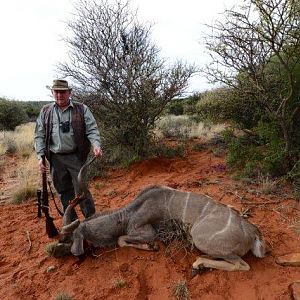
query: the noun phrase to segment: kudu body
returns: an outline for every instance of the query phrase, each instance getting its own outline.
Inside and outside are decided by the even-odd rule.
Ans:
[[[239,213],[228,206],[222,204],[205,195],[182,191],[163,186],[153,186],[145,189],[129,204],[112,212],[103,213],[89,218],[81,222],[77,220],[71,223],[69,219],[69,213],[71,209],[71,205],[67,208],[64,218],[64,226],[61,232],[61,244],[66,243],[69,239],[69,250],[76,256],[82,255],[84,251],[83,243],[85,239],[95,247],[99,247],[117,244],[122,247],[129,246],[147,250],[155,250],[153,243],[157,236],[156,228],[162,222],[169,220],[175,220],[189,225],[191,237],[194,245],[206,255],[197,259],[192,266],[194,271],[204,267],[221,269],[230,271],[237,270],[250,270],[249,266],[241,257],[251,250],[256,257],[263,257],[265,253],[265,245],[262,235],[257,227],[239,215]]]

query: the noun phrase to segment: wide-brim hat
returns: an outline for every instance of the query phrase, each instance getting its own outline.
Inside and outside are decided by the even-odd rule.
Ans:
[[[53,83],[52,87],[48,86],[45,86],[49,89],[54,90],[62,90],[60,91],[67,90],[72,90],[72,88],[70,88],[67,81],[65,80],[60,79],[56,80],[53,80]]]

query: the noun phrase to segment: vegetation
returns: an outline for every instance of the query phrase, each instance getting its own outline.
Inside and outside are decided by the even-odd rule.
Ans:
[[[189,293],[187,285],[185,281],[179,281],[174,285],[173,290],[173,292],[176,298],[176,299],[181,300],[188,300],[189,298]]]
[[[36,195],[37,184],[39,176],[38,170],[37,167],[37,162],[35,153],[31,153],[30,157],[24,159],[22,166],[17,172],[18,185],[16,187],[13,193],[12,198],[13,203],[19,204],[32,198]]]
[[[55,297],[54,300],[71,300],[75,299],[66,292],[62,291],[63,292],[59,292]]]
[[[17,179],[18,179],[18,184],[14,190],[12,196],[12,202],[17,204],[28,200],[35,196],[36,192],[37,183],[39,175],[36,165],[37,165],[36,156],[33,150],[33,139],[34,123],[26,123],[28,124],[21,125],[16,128],[15,131],[11,131],[3,132],[0,141],[0,145],[1,155],[5,154],[14,154],[19,156],[23,161],[22,169],[15,170]]]
[[[71,64],[63,63],[58,67],[63,75],[70,75],[75,84],[74,95],[88,104],[97,118],[107,159],[106,163],[127,166],[148,156],[185,156],[187,140],[198,136],[206,143],[217,134],[217,139],[225,140],[228,147],[227,163],[230,168],[239,171],[241,176],[269,178],[270,182],[277,176],[284,176],[293,182],[296,196],[300,194],[300,133],[298,129],[300,120],[300,59],[299,55],[300,35],[300,6],[288,0],[247,0],[243,6],[228,10],[224,14],[224,18],[209,27],[215,29],[205,42],[213,57],[213,63],[204,71],[210,81],[223,83],[222,87],[185,98],[180,98],[195,67],[179,62],[170,67],[160,56],[160,52],[151,40],[151,27],[140,23],[127,2],[116,1],[113,5],[109,5],[103,0],[89,2],[82,0],[77,5],[74,19],[69,24],[70,34],[65,40],[70,49]],[[32,153],[32,138],[33,124],[19,127],[20,124],[36,117],[43,103],[22,102],[0,99],[0,130],[17,129],[13,132],[2,132],[0,143],[0,154],[8,153],[29,159]],[[103,176],[103,162],[94,165],[90,176]],[[180,140],[175,146],[161,143],[163,138]],[[25,200],[30,193],[30,185],[20,188]],[[211,126],[211,122],[229,124]],[[202,144],[193,147],[202,149]],[[214,153],[218,155],[219,148]]]
[[[24,158],[28,158],[33,152],[33,136],[35,123],[28,123],[16,127],[14,131],[7,131],[2,133],[2,137],[0,140],[0,148],[2,153],[15,154],[19,156]]]
[[[46,254],[51,257],[54,257],[55,250],[57,246],[58,242],[56,241],[51,243],[46,244],[45,249]]]
[[[193,116],[185,115],[176,116],[172,115],[166,115],[158,120],[156,123],[156,127],[157,133],[155,134],[161,135],[166,138],[176,138],[182,140],[186,140],[197,137],[197,138],[201,138],[205,141],[209,140],[220,133],[225,130],[226,126],[223,124],[218,124],[214,125],[210,123],[206,122],[200,122],[196,120]]]
[[[43,104],[42,102],[28,102],[16,101],[0,98],[0,130],[14,130],[18,126],[27,122],[35,120],[39,113],[40,109]]]
[[[231,122],[241,129],[244,134],[226,134],[229,147],[228,163],[235,167],[242,168],[251,175],[262,173],[278,176],[289,174],[292,169],[294,173],[300,157],[300,140],[299,136],[300,106],[299,98],[300,94],[300,65],[299,46],[300,42],[299,25],[300,7],[297,2],[286,0],[264,0],[260,1],[248,0],[243,6],[224,12],[225,20],[220,21],[209,27],[213,28],[213,34],[207,37],[207,46],[213,56],[213,62],[205,71],[208,78],[213,82],[223,83],[225,88],[206,95],[204,101],[198,105],[199,111],[212,119]]]
[[[202,98],[202,94],[200,93],[196,93],[186,98],[174,99],[172,101],[168,102],[164,110],[164,113],[178,116],[179,115],[193,115],[197,112],[196,109],[196,105]]]
[[[88,103],[97,119],[102,132],[103,144],[109,157],[114,156],[114,149],[122,146],[122,151],[115,151],[118,155],[145,157],[148,152],[148,147],[152,140],[152,132],[155,122],[162,112],[167,103],[175,97],[179,97],[187,86],[188,80],[195,71],[194,67],[181,62],[171,65],[161,58],[159,49],[151,40],[151,26],[147,26],[139,22],[135,14],[131,9],[128,2],[116,1],[112,4],[104,0],[94,1],[82,1],[78,3],[71,21],[67,24],[70,31],[65,40],[70,50],[70,63],[63,63],[59,65],[59,69],[64,76],[68,76],[72,78],[76,87],[74,91],[78,98]]]
[[[119,289],[125,287],[127,285],[126,281],[122,278],[117,278],[114,283],[114,286]]]
[[[20,105],[19,105],[17,101],[11,101],[4,99],[0,99],[0,130],[14,130],[16,126],[29,121],[29,119],[24,108]]]

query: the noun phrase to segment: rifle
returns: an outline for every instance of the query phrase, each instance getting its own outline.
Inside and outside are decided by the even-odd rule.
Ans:
[[[46,172],[43,172],[42,175],[42,192],[41,207],[46,219],[46,231],[49,238],[51,238],[59,234],[54,224],[53,219],[49,214],[49,204],[48,199],[47,180],[47,176]],[[43,164],[46,165],[45,162],[45,156],[42,156]]]
[[[48,184],[51,196],[54,203],[56,209],[60,215],[61,216],[65,215],[64,214],[59,208],[55,200],[54,194],[52,190],[50,181],[48,181]]]
[[[42,217],[42,203],[41,205],[42,191],[39,189],[37,189],[37,205],[38,211],[37,215],[39,218]]]

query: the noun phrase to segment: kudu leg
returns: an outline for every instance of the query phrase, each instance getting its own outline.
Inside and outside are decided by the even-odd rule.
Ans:
[[[149,243],[143,243],[140,241],[139,241],[134,237],[127,235],[123,235],[125,236],[120,236],[118,239],[118,245],[121,247],[133,247],[139,249],[150,251],[157,251],[158,249],[157,245]]]
[[[159,250],[159,249],[158,245],[154,245],[154,241],[156,233],[153,227],[149,224],[146,224],[134,230],[130,230],[128,235],[120,236],[118,239],[118,245],[121,247],[133,247],[139,249],[150,251],[155,251]]]
[[[198,257],[196,261],[193,264],[193,271],[205,268],[211,268],[229,271],[246,271],[250,270],[250,266],[241,258],[239,256],[236,256],[232,257],[223,257],[224,260],[217,260],[212,258],[202,257]]]
[[[76,256],[79,256],[84,254],[84,245],[83,247],[84,238],[81,232],[75,230],[73,234],[73,243],[71,249],[71,253]]]

